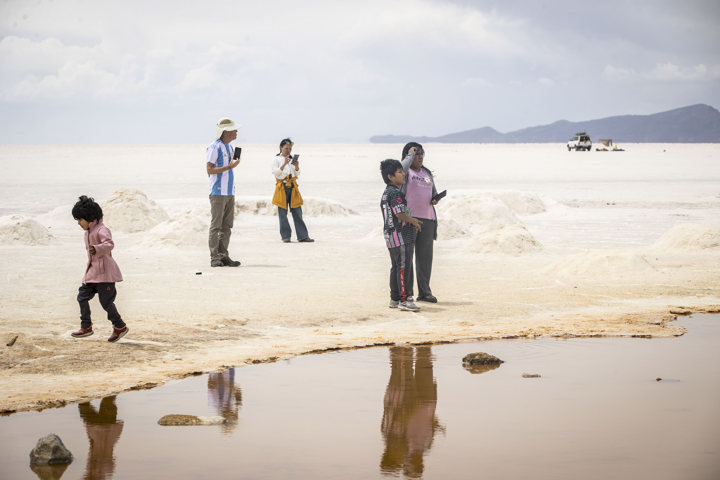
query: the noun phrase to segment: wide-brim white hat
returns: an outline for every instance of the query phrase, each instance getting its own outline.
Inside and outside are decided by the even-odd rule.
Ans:
[[[220,139],[224,131],[230,131],[237,130],[243,126],[236,123],[231,120],[232,119],[226,118],[221,118],[218,122],[215,134],[215,139]]]

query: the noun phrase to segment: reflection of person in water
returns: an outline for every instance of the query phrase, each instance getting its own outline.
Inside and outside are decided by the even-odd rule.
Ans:
[[[80,415],[84,423],[89,441],[89,451],[84,479],[110,479],[114,475],[115,461],[113,453],[114,447],[121,435],[123,428],[123,422],[117,420],[117,407],[115,403],[115,396],[109,396],[101,400],[99,411],[94,408],[89,401],[78,405]]]
[[[234,386],[235,371],[233,367],[225,371],[209,374],[208,379],[208,403],[215,408],[218,414],[227,420],[227,423],[223,425],[223,433],[229,433],[234,429],[238,422],[238,408],[242,403],[242,396],[240,388]]]
[[[401,470],[409,478],[421,478],[424,470],[423,455],[431,448],[435,432],[442,428],[435,414],[437,399],[437,386],[434,380],[430,347],[390,347],[391,373],[384,399],[384,411],[381,428],[386,447],[381,460],[381,471],[385,474],[397,475]]]

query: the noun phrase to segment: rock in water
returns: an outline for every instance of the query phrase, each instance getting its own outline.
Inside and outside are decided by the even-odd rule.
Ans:
[[[35,447],[30,453],[30,461],[31,465],[42,465],[67,464],[73,462],[73,456],[69,450],[65,447],[62,441],[56,434],[52,433],[38,440]]]
[[[478,365],[498,365],[504,362],[496,357],[492,355],[482,352],[472,353],[466,355],[463,359],[463,364]]]
[[[158,425],[171,426],[185,426],[208,425],[218,425],[226,423],[227,421],[223,416],[200,416],[188,415],[170,414],[164,416],[158,420]]]
[[[491,370],[498,368],[503,361],[492,355],[482,352],[478,352],[476,353],[472,353],[465,356],[462,361],[463,367],[471,373],[476,374],[484,373]]]

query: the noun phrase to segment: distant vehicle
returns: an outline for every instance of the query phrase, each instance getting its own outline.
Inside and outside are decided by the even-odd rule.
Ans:
[[[592,142],[589,136],[586,132],[578,132],[573,138],[568,141],[567,145],[568,151],[573,150],[577,151],[581,150],[590,151],[592,147]]]

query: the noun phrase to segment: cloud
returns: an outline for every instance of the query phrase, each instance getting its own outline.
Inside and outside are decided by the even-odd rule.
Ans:
[[[692,66],[681,66],[669,63],[657,64],[653,67],[642,72],[632,68],[617,67],[612,65],[606,65],[603,72],[603,76],[611,81],[618,82],[634,82],[641,81],[645,82],[649,81],[654,82],[712,82],[720,80],[720,64],[709,67],[703,64]]]
[[[159,118],[173,110],[186,116],[182,123],[193,129],[192,119],[242,112],[248,136],[265,129],[272,138],[279,123],[285,131],[319,131],[317,140],[344,136],[343,129],[363,138],[379,132],[446,132],[489,125],[505,131],[565,118],[589,118],[615,113],[606,109],[632,110],[641,92],[644,112],[653,104],[659,110],[680,106],[669,101],[720,104],[720,48],[716,8],[697,0],[682,3],[660,0],[652,6],[610,0],[589,10],[586,4],[564,0],[553,2],[483,0],[369,0],[354,4],[328,0],[243,2],[218,0],[210,4],[186,0],[126,1],[92,0],[6,0],[0,4],[0,120],[11,125],[14,117],[41,107],[71,115],[79,106],[117,118]],[[567,97],[595,91],[595,102],[567,102]],[[424,114],[408,116],[407,112],[421,102]],[[0,133],[0,143],[13,133]],[[583,22],[567,21],[572,17],[585,18]]]

